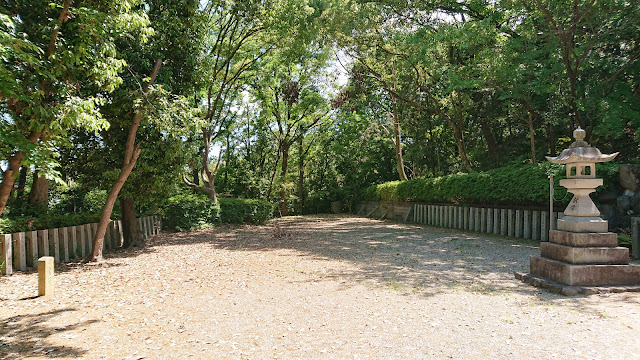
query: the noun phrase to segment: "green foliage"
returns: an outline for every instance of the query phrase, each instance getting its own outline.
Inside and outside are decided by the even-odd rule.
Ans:
[[[164,218],[164,223],[168,228],[183,231],[190,231],[215,225],[219,222],[220,208],[218,204],[214,204],[209,198],[198,194],[179,194],[168,199],[165,207]]]
[[[106,201],[107,195],[107,190],[92,190],[85,194],[83,198],[83,208],[90,212],[100,212]]]
[[[37,230],[57,228],[80,225],[99,222],[100,213],[93,213],[63,214],[50,214],[45,212],[36,216],[23,216],[8,218],[0,218],[0,234],[4,234]]]
[[[164,222],[168,228],[183,231],[189,231],[214,226],[220,223],[233,223],[238,224],[242,223],[261,224],[265,222],[272,217],[273,211],[273,205],[267,201],[251,199],[220,198],[218,204],[214,204],[211,199],[201,194],[179,194],[168,199],[167,203],[164,210]]]
[[[618,234],[618,245],[624,247],[631,249],[632,245],[632,241],[631,236],[630,236],[626,234]]]
[[[36,164],[49,178],[57,178],[54,143],[67,141],[69,129],[80,128],[93,132],[108,128],[109,124],[102,116],[100,109],[105,103],[107,93],[112,91],[123,82],[119,75],[127,65],[115,48],[115,43],[120,39],[143,42],[152,31],[148,26],[148,18],[141,10],[141,2],[134,0],[121,2],[101,1],[81,2],[72,2],[69,12],[60,24],[56,21],[63,11],[62,4],[54,4],[47,1],[15,1],[3,2],[0,22],[0,97],[4,100],[0,104],[0,158],[5,159],[17,152],[24,154],[23,164]]]
[[[439,177],[414,179],[404,182],[390,182],[369,187],[362,191],[362,200],[381,201],[419,201],[435,203],[506,205],[542,206],[548,204],[549,196],[549,175],[554,174],[556,198],[563,194],[563,189],[557,185],[557,181],[563,177],[564,171],[558,166],[546,163],[529,165],[505,167],[485,172],[467,173],[462,173]],[[568,202],[569,198],[565,196],[564,203]]]
[[[274,205],[266,201],[254,199],[222,198],[219,199],[220,209],[220,222],[225,223],[233,223],[237,224],[242,223],[263,224],[273,216]]]
[[[306,214],[314,214],[331,213],[331,199],[329,191],[314,191],[308,195],[305,201],[304,212]]]

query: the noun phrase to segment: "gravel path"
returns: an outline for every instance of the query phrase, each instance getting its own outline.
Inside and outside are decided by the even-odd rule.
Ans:
[[[566,297],[546,292],[517,281],[512,273],[528,269],[528,256],[540,253],[534,242],[359,218],[334,216],[330,217],[295,217],[276,220],[265,226],[226,227],[189,233],[163,234],[148,239],[147,248],[109,253],[105,262],[95,265],[63,265],[56,267],[56,296],[49,299],[37,298],[37,273],[0,277],[0,359],[51,358],[122,359],[512,359],[640,359],[640,294],[634,293]]]

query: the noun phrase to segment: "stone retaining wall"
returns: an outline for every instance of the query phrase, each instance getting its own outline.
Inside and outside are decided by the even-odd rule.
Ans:
[[[9,234],[0,234],[0,263],[1,273],[6,275],[11,274],[15,271],[26,271],[28,267],[36,268],[39,256],[53,256],[56,263],[67,262],[74,259],[82,258],[89,254],[98,224],[93,223],[82,225],[51,229],[39,230]],[[121,220],[109,222],[102,249],[113,249],[121,246],[123,238]],[[136,219],[144,238],[159,233],[161,226],[161,218],[157,216],[149,216]]]
[[[402,222],[407,222],[447,228],[459,229],[492,234],[544,241],[548,241],[549,230],[555,229],[557,219],[564,216],[562,212],[553,212],[551,219],[552,223],[550,228],[549,224],[550,220],[549,211],[541,211],[518,209],[445,205],[435,205],[419,203],[397,202],[365,202],[358,205],[357,214],[382,219],[390,219]]]

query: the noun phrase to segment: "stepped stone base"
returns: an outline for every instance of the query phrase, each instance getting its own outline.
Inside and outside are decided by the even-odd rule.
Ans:
[[[542,257],[567,263],[574,264],[617,264],[621,265],[628,264],[629,260],[629,249],[624,247],[574,247],[544,242],[540,244]]]
[[[530,274],[519,276],[522,280],[537,286],[546,282],[572,287],[600,287],[605,286],[640,287],[640,265],[629,265],[629,249],[617,246],[617,234],[604,231],[594,232],[575,232],[555,230],[551,230],[549,234],[550,242],[544,242],[540,244],[541,256],[530,256]],[[568,292],[575,292],[574,288]],[[573,223],[570,221],[565,224]]]
[[[530,260],[530,274],[556,282],[573,286],[601,286],[624,285],[640,285],[640,266],[632,265],[598,265],[588,264],[582,265],[570,264],[555,260],[531,255]]]
[[[549,232],[550,238],[550,242],[562,245],[577,247],[617,247],[618,243],[617,234],[608,232],[594,233],[577,233],[564,231],[552,230]]]
[[[558,293],[566,296],[589,295],[607,293],[634,292],[640,292],[640,285],[620,286],[571,286],[555,282],[530,274],[520,273],[516,272],[514,274],[516,278],[526,283],[536,287],[546,289],[554,293]]]
[[[583,233],[604,233],[608,231],[608,222],[598,217],[585,217],[565,216],[565,217],[557,221],[557,226],[558,230],[568,231],[572,232]]]

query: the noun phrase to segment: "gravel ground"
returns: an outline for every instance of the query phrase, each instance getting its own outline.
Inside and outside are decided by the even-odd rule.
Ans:
[[[276,220],[264,226],[225,227],[188,233],[165,233],[149,238],[147,248],[108,253],[106,261],[95,265],[68,264],[56,267],[56,296],[37,299],[37,274],[29,273],[0,278],[0,358],[173,359],[524,359],[640,359],[640,293],[629,293],[568,297],[552,294],[517,281],[512,273],[528,270],[528,256],[540,253],[534,242],[352,217],[293,217]]]

